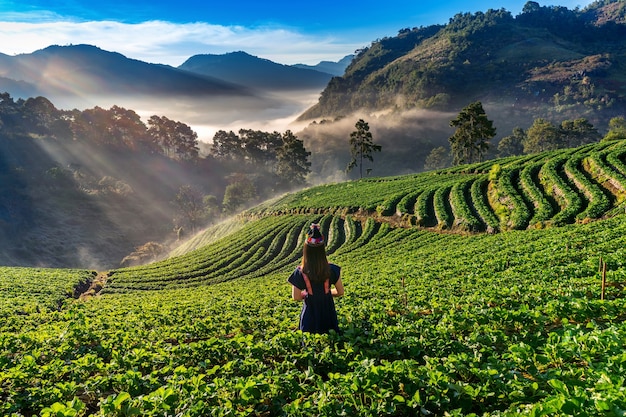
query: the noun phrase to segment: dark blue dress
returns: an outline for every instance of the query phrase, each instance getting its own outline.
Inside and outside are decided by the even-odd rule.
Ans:
[[[316,283],[311,281],[313,295],[309,294],[304,300],[300,318],[299,329],[306,332],[317,333],[327,333],[332,329],[338,332],[339,331],[337,315],[335,308],[333,297],[330,291],[326,294],[324,283]],[[299,266],[291,275],[288,279],[288,282],[300,290],[306,290],[305,279]],[[340,266],[330,263],[330,284],[333,285],[340,279]]]

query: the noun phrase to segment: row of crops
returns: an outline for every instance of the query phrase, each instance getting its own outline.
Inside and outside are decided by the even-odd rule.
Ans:
[[[57,270],[45,269],[0,267],[0,320],[8,320],[9,317],[24,316],[38,311],[61,307],[62,303],[69,297],[75,296],[77,292],[86,290],[89,284],[94,279],[94,272],[85,270]]]
[[[103,291],[88,301],[58,301],[91,276],[92,272],[0,268],[0,277],[23,276],[25,284],[13,286],[10,279],[0,281],[13,295],[0,299],[0,400],[0,416],[259,416],[280,415],[551,416],[555,415],[618,416],[626,414],[626,323],[626,215],[619,210],[624,147],[612,142],[576,149],[497,161],[435,173],[353,182],[312,188],[254,208],[237,222],[213,229],[217,235],[196,237],[205,246],[153,264],[110,271]],[[341,333],[319,336],[297,332],[300,305],[292,300],[287,278],[300,260],[304,234],[311,222],[319,222],[327,238],[328,258],[341,266],[346,295],[336,301]],[[434,233],[443,218],[452,228],[471,228],[474,221],[504,233]],[[399,227],[387,219],[402,207],[417,227]],[[535,217],[545,228],[504,226],[504,220],[532,225]],[[558,222],[554,218],[574,203],[576,194],[581,205]],[[36,308],[10,310],[13,298]],[[601,215],[589,215],[592,206],[604,207]],[[49,298],[33,290],[39,285]],[[609,200],[608,208],[597,190]]]
[[[533,228],[587,221],[599,218],[620,207],[626,197],[626,146],[620,141],[599,143],[564,151],[556,151],[520,158],[510,158],[420,175],[373,179],[322,186],[289,195],[254,208],[248,214],[257,216],[309,212],[357,213],[363,212],[380,217],[397,217],[405,224],[440,229],[475,232]]]

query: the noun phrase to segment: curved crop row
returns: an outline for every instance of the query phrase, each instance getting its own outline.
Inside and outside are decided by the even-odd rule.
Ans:
[[[353,217],[348,215],[344,220],[345,229],[346,241],[344,246],[350,245],[359,237],[362,232],[362,226],[361,222],[357,222]]]
[[[552,219],[552,223],[556,225],[561,225],[573,222],[577,214],[581,212],[584,208],[583,200],[563,178],[559,173],[559,171],[568,158],[553,158],[543,165],[540,171],[540,176],[542,181],[545,185],[546,189],[552,190],[554,198],[559,202],[561,209]]]
[[[520,173],[520,184],[522,189],[529,198],[534,207],[534,214],[529,221],[530,225],[546,222],[551,219],[554,214],[554,211],[552,205],[538,184],[538,173],[544,163],[533,163],[525,166]]]
[[[328,254],[335,252],[340,246],[344,244],[346,239],[345,232],[345,222],[341,217],[337,216],[333,216],[329,229],[327,233],[327,244],[326,249]]]
[[[344,253],[367,244],[378,231],[381,225],[372,218],[368,218],[365,222],[365,226],[362,226],[362,231],[358,238],[346,245],[341,248],[341,251],[336,251],[339,252]]]
[[[301,218],[286,218],[264,219],[246,227],[224,242],[219,241],[202,249],[197,250],[175,260],[166,260],[143,268],[139,267],[115,270],[110,273],[112,277],[104,292],[120,291],[128,288],[144,289],[159,288],[164,285],[201,284],[222,280],[235,270],[242,272],[259,268],[273,259],[284,250],[285,246],[292,247],[295,234],[292,229],[297,228],[299,234],[304,224]]]
[[[417,220],[417,224],[421,226],[431,226],[436,225],[437,222],[435,214],[433,200],[436,189],[432,188],[426,190],[420,194],[417,198],[415,206],[415,213]]]
[[[590,218],[594,219],[600,217],[610,209],[611,203],[609,199],[599,186],[591,181],[579,168],[584,156],[573,157],[568,159],[564,166],[565,172],[568,177],[586,197],[588,201],[587,208],[575,217],[579,220]]]
[[[508,217],[509,227],[516,230],[524,229],[528,226],[531,215],[530,211],[523,199],[520,192],[516,189],[515,184],[518,177],[519,170],[511,170],[502,173],[499,178],[498,185],[498,191],[501,198],[505,203],[508,208],[510,213]]]
[[[495,232],[499,230],[500,226],[500,223],[498,218],[493,211],[487,200],[487,187],[488,181],[486,177],[483,177],[472,182],[470,189],[470,197],[475,208],[483,223],[487,226],[487,230],[491,232]]]
[[[435,216],[437,220],[437,225],[439,228],[446,229],[450,228],[452,226],[454,218],[453,217],[452,210],[449,203],[449,199],[450,193],[452,186],[444,186],[446,187],[441,187],[436,190],[433,196],[433,204],[434,208]]]
[[[590,170],[598,177],[601,184],[608,182],[611,187],[607,187],[615,190],[614,194],[619,200],[626,190],[626,176],[611,167],[606,161],[606,155],[595,152],[591,152],[587,157],[586,160],[590,165]]]
[[[422,193],[421,189],[404,195],[398,203],[396,207],[396,214],[399,216],[411,215],[415,214],[415,207],[418,197]]]
[[[403,193],[396,194],[392,196],[388,199],[383,202],[382,204],[377,206],[376,209],[377,213],[382,216],[390,216],[396,213],[396,209],[399,202],[408,194],[405,192],[401,192]]]
[[[617,171],[622,174],[626,176],[626,165],[622,159],[625,154],[626,156],[626,149],[619,148],[610,152],[606,155],[606,161]]]
[[[460,182],[452,186],[450,193],[450,205],[455,219],[454,222],[454,226],[468,231],[475,232],[480,231],[485,229],[483,222],[474,214],[473,207],[470,206],[471,200],[469,197],[469,189],[474,181],[472,180]]]

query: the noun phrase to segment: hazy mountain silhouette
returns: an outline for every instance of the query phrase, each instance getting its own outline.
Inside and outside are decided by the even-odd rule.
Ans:
[[[91,45],[73,45],[69,46],[50,46],[32,53],[13,56],[0,53],[0,92],[7,92],[16,99],[42,96],[47,98],[63,109],[119,106],[133,109],[144,115],[165,115],[172,119],[180,120],[195,127],[226,125],[242,120],[254,122],[291,117],[304,109],[302,104],[293,102],[293,97],[280,97],[208,75],[159,64],[152,64],[126,57],[120,53],[106,51]],[[326,84],[320,81],[314,89],[321,91]],[[310,71],[322,78],[329,79],[330,75]]]
[[[323,89],[332,77],[331,73],[321,72],[315,69],[301,68],[276,63],[272,61],[253,56],[243,51],[238,51],[219,55],[209,54],[204,54],[192,56],[177,68],[194,73],[213,77],[237,84],[263,90],[294,90]]]
[[[94,46],[86,45],[52,46],[27,54],[23,54],[11,57],[6,55],[0,56],[0,77],[26,83],[23,88],[29,86],[46,97],[99,94],[104,95],[119,94],[200,96],[205,95],[248,95],[251,93],[240,86],[199,74],[182,71],[173,67],[148,63],[128,58],[118,53],[105,51]],[[7,90],[13,95],[17,96],[14,91]]]
[[[294,64],[293,67],[305,69],[309,69],[331,74],[335,76],[339,76],[343,75],[346,69],[354,59],[355,55],[348,55],[343,58],[337,62],[329,61],[322,61],[315,65],[298,64]]]

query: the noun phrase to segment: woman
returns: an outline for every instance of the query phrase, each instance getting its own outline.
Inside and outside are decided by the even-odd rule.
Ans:
[[[339,332],[338,322],[333,297],[343,296],[344,288],[340,276],[340,267],[327,261],[325,249],[325,241],[318,224],[312,224],[307,233],[307,237],[304,245],[302,262],[287,280],[292,286],[292,299],[299,301],[304,300],[300,318],[299,329],[306,332],[317,333],[328,333],[330,329]]]

